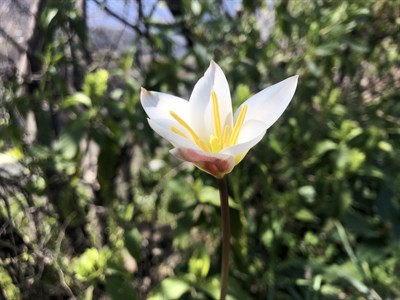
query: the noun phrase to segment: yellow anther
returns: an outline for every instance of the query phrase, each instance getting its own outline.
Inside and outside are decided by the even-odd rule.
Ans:
[[[194,131],[185,121],[174,112],[173,111],[169,111],[170,115],[181,125],[190,133],[194,141],[203,151],[210,152],[210,148],[204,143]],[[174,127],[171,127],[171,130],[176,133],[179,134],[178,132],[174,131]]]
[[[237,141],[239,134],[245,118],[247,110],[247,105],[243,105],[243,106],[235,123],[234,127],[230,140],[229,144],[231,145],[235,145]]]
[[[221,127],[220,116],[218,102],[216,94],[213,89],[211,92],[211,93],[213,109],[213,113],[214,123],[215,132],[216,136],[220,142],[221,147],[222,145],[222,141],[223,139]]]

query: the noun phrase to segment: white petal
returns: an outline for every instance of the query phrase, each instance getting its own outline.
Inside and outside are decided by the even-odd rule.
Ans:
[[[213,109],[211,97],[211,91],[214,90],[216,94],[219,106],[221,129],[223,131],[225,125],[229,125],[232,129],[232,105],[229,87],[227,80],[221,68],[212,60],[209,67],[206,71],[204,75],[196,84],[189,100],[190,118],[190,125],[203,140],[209,140],[210,137],[214,132]]]
[[[179,159],[190,162],[194,163],[197,167],[206,172],[218,178],[222,178],[228,173],[230,173],[235,165],[235,160],[233,156],[225,154],[200,151],[183,147],[179,147],[174,149],[170,150],[171,154],[172,154]]]
[[[173,111],[181,117],[186,121],[187,121],[189,107],[189,103],[187,100],[167,94],[158,92],[148,91],[142,87],[141,94],[141,103],[145,111],[149,118],[154,119],[173,119],[169,111]]]
[[[182,147],[200,150],[200,148],[191,140],[185,138],[178,134],[174,133],[171,129],[172,125],[186,134],[186,130],[179,124],[173,120],[163,119],[148,119],[149,124],[152,129],[175,146],[176,147]]]
[[[228,83],[224,73],[220,67],[213,61],[211,61],[211,65],[214,65],[215,69],[215,74],[213,90],[214,90],[217,96],[219,108],[221,125],[223,130],[226,125],[232,128],[233,126],[233,120],[232,103],[230,91]]]
[[[286,79],[261,91],[250,98],[240,106],[235,114],[235,121],[244,103],[248,105],[245,121],[248,120],[258,120],[264,122],[267,129],[277,121],[289,104],[294,94],[297,85],[298,77],[297,75]]]
[[[237,144],[226,148],[221,151],[221,153],[230,155],[234,156],[246,153],[260,141],[264,136],[266,132],[266,127],[264,123],[259,121],[253,120],[249,120],[244,123],[240,132],[238,139]]]

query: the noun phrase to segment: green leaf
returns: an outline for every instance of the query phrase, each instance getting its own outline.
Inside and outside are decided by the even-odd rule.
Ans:
[[[219,298],[220,294],[220,279],[217,277],[213,277],[205,281],[201,281],[197,283],[198,288],[202,290],[211,297],[216,300],[217,299]]]
[[[57,15],[59,11],[57,8],[52,8],[50,9],[45,9],[42,16],[41,15],[42,26],[46,28],[49,26],[49,25]]]
[[[85,133],[85,128],[87,124],[87,120],[84,118],[80,118],[75,120],[72,120],[62,128],[59,138],[54,145],[54,149],[60,153],[64,159],[69,160],[74,159],[80,150],[79,145],[82,138]]]
[[[351,49],[356,52],[362,53],[366,53],[371,50],[369,48],[364,42],[360,41],[362,40],[354,41],[350,40],[346,40],[346,43],[350,48]]]
[[[349,154],[349,170],[354,172],[360,168],[364,162],[366,158],[366,155],[361,150],[357,149],[354,148],[353,150],[352,148]]]
[[[393,148],[392,144],[388,143],[390,142],[384,141],[380,141],[378,144],[378,148],[383,151],[388,153],[392,153],[393,152]]]
[[[189,267],[190,273],[195,274],[197,278],[202,278],[206,277],[208,273],[210,268],[211,260],[209,255],[205,247],[201,246],[196,248],[194,252],[189,261]]]
[[[333,43],[328,43],[318,47],[315,50],[315,55],[318,56],[322,56],[322,57],[331,55],[336,51],[338,51],[339,47],[339,43],[337,42],[331,42]]]
[[[62,104],[62,107],[65,108],[76,105],[80,104],[90,107],[92,104],[90,97],[89,97],[85,94],[81,92],[78,92],[73,95],[65,99]]]
[[[76,275],[79,280],[88,281],[96,279],[100,277],[104,276],[106,265],[111,253],[108,248],[104,248],[99,251],[98,249],[94,248],[89,248],[78,258],[73,261],[72,267]]]
[[[315,199],[316,193],[315,189],[314,187],[310,185],[305,185],[307,186],[303,186],[298,189],[298,193],[304,198],[305,198],[308,203],[313,203]]]
[[[211,297],[216,300],[220,299],[220,277],[213,277],[205,281],[196,282],[197,287],[201,289]],[[237,281],[231,276],[228,281],[228,293],[226,299],[228,300],[232,300],[253,299],[241,286],[238,281]]]
[[[134,300],[139,299],[131,283],[131,280],[122,276],[114,275],[108,275],[110,276],[106,276],[105,281],[106,292],[110,295],[113,300]]]
[[[105,95],[105,91],[106,92],[108,87],[107,83],[108,83],[109,74],[107,70],[103,69],[100,69],[96,71],[96,72],[88,74],[86,76],[83,88],[84,93],[94,100],[95,99],[99,98]]]
[[[207,203],[215,206],[220,207],[220,202],[219,191],[215,188],[208,186],[206,186],[201,189],[198,196],[199,196],[199,201],[202,203]],[[239,209],[239,205],[232,200],[234,199],[229,198],[229,207],[235,209]]]
[[[78,151],[78,146],[79,148],[78,142],[71,134],[70,132],[63,131],[60,135],[60,137],[55,145],[55,149],[59,151],[61,151],[62,154],[65,159],[70,160],[74,158]]]
[[[318,219],[310,210],[303,208],[296,212],[295,217],[297,219],[304,222],[313,222],[318,220]]]
[[[125,230],[124,234],[124,238],[125,246],[128,250],[131,255],[138,261],[141,259],[141,235],[137,228],[133,228],[130,230]]]
[[[305,163],[306,165],[313,164],[321,160],[323,156],[324,155],[329,152],[337,149],[339,145],[331,140],[323,140],[317,144],[314,150],[313,154]]]
[[[319,142],[316,147],[315,154],[315,155],[320,156],[326,153],[327,152],[337,149],[337,144],[334,142],[330,140],[326,140]]]
[[[202,8],[200,2],[196,0],[192,0],[191,3],[191,9],[192,13],[196,16],[200,15]]]
[[[134,62],[134,57],[133,53],[127,52],[125,54],[120,62],[120,66],[123,71],[123,72],[127,72],[131,69]]]
[[[189,291],[190,287],[187,281],[182,278],[176,277],[170,277],[172,278],[167,278],[162,281],[159,286],[158,286],[152,291],[147,299],[150,300],[166,300],[179,299],[184,294]]]

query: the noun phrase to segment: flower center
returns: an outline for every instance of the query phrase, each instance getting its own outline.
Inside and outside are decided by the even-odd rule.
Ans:
[[[173,111],[170,111],[170,115],[184,128],[188,131],[192,139],[203,151],[208,152],[212,152],[216,153],[227,147],[237,144],[236,143],[246,115],[247,109],[247,104],[243,105],[232,131],[229,125],[225,125],[223,131],[222,131],[220,114],[217,96],[213,89],[211,92],[211,97],[213,109],[213,113],[214,133],[210,137],[208,143],[205,143],[187,123]],[[188,139],[189,137],[179,129],[171,125],[171,131],[179,135]]]

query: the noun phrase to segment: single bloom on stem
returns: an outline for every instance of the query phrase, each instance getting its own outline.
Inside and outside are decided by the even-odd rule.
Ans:
[[[194,163],[197,167],[219,179],[231,172],[234,167],[243,159],[249,150],[261,140],[270,126],[274,124],[284,111],[293,97],[297,84],[298,76],[292,76],[255,94],[243,103],[233,115],[231,97],[228,83],[222,69],[213,60],[204,75],[196,84],[188,102],[184,99],[160,92],[148,91],[142,87],[141,94],[141,103],[149,118],[150,127],[161,136],[169,141],[175,148],[170,151],[174,156],[182,160]]]

